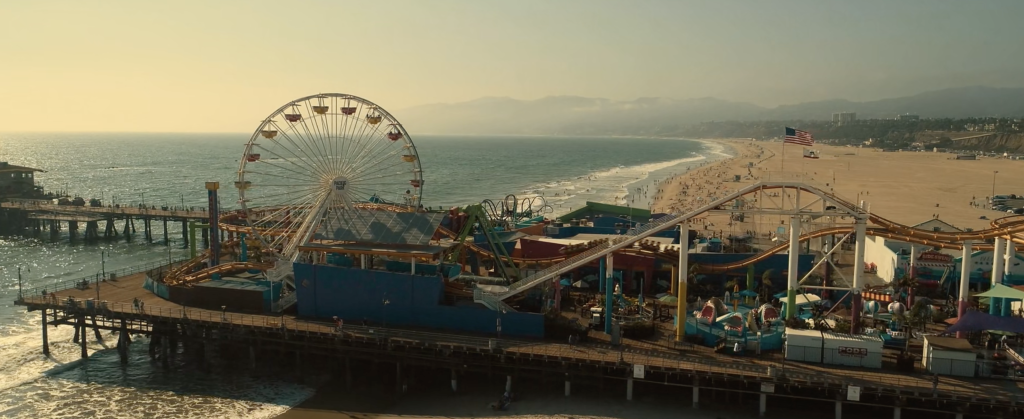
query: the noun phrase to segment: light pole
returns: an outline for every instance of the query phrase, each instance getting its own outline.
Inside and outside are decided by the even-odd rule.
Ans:
[[[141,192],[142,202],[142,206],[145,207],[145,193],[143,192]]]
[[[498,319],[497,317],[496,325],[497,337],[500,341],[501,337],[502,325],[502,315],[506,313],[506,311],[503,307],[499,312],[500,313]]]
[[[998,171],[993,171],[993,177],[992,190],[992,194],[991,196],[993,201],[994,201],[995,193],[996,173],[997,175]]]
[[[23,300],[22,278],[21,272],[21,268],[19,265],[18,270],[18,299],[19,301]]]
[[[184,204],[183,193],[179,193],[181,200],[181,210],[184,210],[185,208]]]
[[[383,329],[387,330],[386,329],[386,325],[387,307],[390,303],[390,302],[387,298],[385,293],[383,297],[382,303],[383,313]]]
[[[101,267],[102,277],[105,278],[107,277],[105,271],[105,251],[101,250]]]

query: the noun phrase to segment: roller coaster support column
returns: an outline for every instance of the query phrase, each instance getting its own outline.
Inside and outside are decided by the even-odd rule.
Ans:
[[[239,261],[242,262],[247,262],[248,259],[246,237],[246,233],[239,233],[240,244],[240,248]]]
[[[682,224],[680,224],[680,244],[677,273],[678,273],[676,318],[676,331],[675,338],[677,342],[682,342],[684,338],[687,315],[687,280],[689,268],[688,265],[688,244],[689,230]]]
[[[605,257],[606,272],[605,283],[605,287],[606,299],[604,311],[605,321],[605,333],[610,335],[612,332],[612,317],[614,304],[613,302],[614,280],[614,262],[613,253],[608,253]]]
[[[969,302],[969,290],[970,272],[973,265],[971,260],[972,246],[972,241],[968,240],[963,243],[963,252],[961,262],[961,272],[958,299],[958,318],[961,318],[966,313]],[[966,338],[966,332],[957,332],[957,338],[962,339]]]
[[[197,256],[197,247],[198,243],[196,240],[196,229],[205,229],[209,227],[209,225],[200,223],[191,220],[188,224],[188,239],[187,239],[190,244],[190,258],[195,259]]]
[[[1016,259],[1015,250],[1015,243],[1008,238],[1005,240],[1006,248],[1005,257],[1002,264],[1003,268],[1003,276],[999,277],[998,282],[1001,283],[1005,282],[1006,276],[1010,274],[1010,269]],[[1009,317],[1011,314],[1011,307],[1010,300],[1004,299],[1002,300],[1001,315],[1003,317]]]
[[[864,263],[865,255],[866,233],[866,213],[862,217],[857,219],[855,225],[855,257],[853,273],[853,286],[851,302],[851,333],[859,333],[861,328],[862,298],[861,294],[863,286]]]
[[[787,285],[788,293],[787,297],[786,316],[787,320],[794,318],[797,312],[796,303],[796,294],[799,287],[799,277],[798,266],[800,248],[799,244],[800,238],[800,220],[799,216],[792,216],[790,219],[790,232],[788,256],[788,278]]]
[[[599,292],[604,292],[606,287],[606,269],[605,262],[606,262],[604,258],[599,259]]]
[[[219,265],[220,248],[219,229],[218,219],[219,217],[219,202],[217,190],[219,189],[219,182],[206,182],[205,186],[208,191],[208,207],[210,231],[210,267]]]
[[[910,253],[910,257],[907,276],[912,279],[916,279],[917,251],[917,246],[911,243]],[[913,306],[914,302],[914,288],[910,287],[907,291],[908,292],[907,301],[907,307],[908,309]]]
[[[1001,282],[1006,262],[1003,256],[1005,252],[1004,246],[1007,242],[1001,237],[996,237],[994,243],[991,277],[991,284],[993,287]],[[999,306],[1007,303],[1004,299],[990,298],[990,307],[989,314],[996,315],[1000,314]],[[1012,246],[1012,242],[1009,244]]]
[[[1013,264],[1016,259],[1015,249],[1015,245],[1012,241],[1008,241],[1006,248],[1006,254],[1005,259],[1004,266],[1008,268],[1008,267],[1013,266]],[[1004,269],[1004,274],[1009,275],[1010,273],[1009,269]],[[1004,282],[1005,278],[1000,278],[1000,283]]]

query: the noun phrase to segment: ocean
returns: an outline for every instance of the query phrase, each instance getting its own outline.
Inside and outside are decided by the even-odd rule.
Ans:
[[[105,334],[106,343],[89,342],[89,359],[82,361],[70,327],[49,330],[52,358],[41,355],[40,317],[12,304],[18,292],[18,268],[22,267],[22,286],[26,289],[122,268],[186,256],[178,225],[171,226],[169,246],[162,246],[162,225],[155,223],[154,244],[146,244],[139,233],[130,244],[121,239],[92,245],[69,244],[66,235],[55,241],[10,237],[0,238],[0,418],[62,417],[66,418],[209,417],[242,418],[271,418],[314,394],[315,387],[288,379],[287,374],[247,373],[216,366],[210,371],[201,371],[183,362],[166,371],[149,361],[144,337],[131,347],[131,362],[122,367],[113,348],[117,338]],[[510,195],[529,200],[549,216],[563,214],[592,201],[648,208],[657,181],[727,156],[726,148],[714,143],[679,139],[503,136],[480,137],[414,136],[425,179],[421,204],[431,208],[471,204],[486,199],[499,201]],[[248,134],[12,133],[0,135],[0,161],[46,170],[36,175],[36,183],[51,191],[63,191],[86,198],[101,198],[105,204],[206,207],[205,181],[220,181],[222,207],[234,209],[238,197],[233,185]]]

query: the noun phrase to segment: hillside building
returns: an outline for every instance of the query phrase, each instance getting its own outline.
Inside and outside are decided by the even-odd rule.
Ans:
[[[856,112],[838,112],[832,114],[832,123],[838,126],[851,123],[856,121]]]

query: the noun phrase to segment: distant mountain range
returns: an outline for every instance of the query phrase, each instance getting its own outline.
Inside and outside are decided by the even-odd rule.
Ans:
[[[606,99],[571,96],[555,96],[532,100],[520,100],[504,97],[486,97],[462,103],[425,105],[404,109],[394,113],[410,132],[426,134],[469,134],[624,135],[670,135],[688,125],[706,121],[797,120],[830,120],[832,112],[856,112],[858,118],[890,118],[903,113],[917,114],[924,118],[1001,116],[1024,117],[1024,88],[1000,88],[977,86],[932,91],[911,96],[864,102],[855,102],[841,99],[812,102],[768,108],[748,103],[730,101],[714,98],[679,99],[661,98],[641,98],[630,101],[614,101]]]

